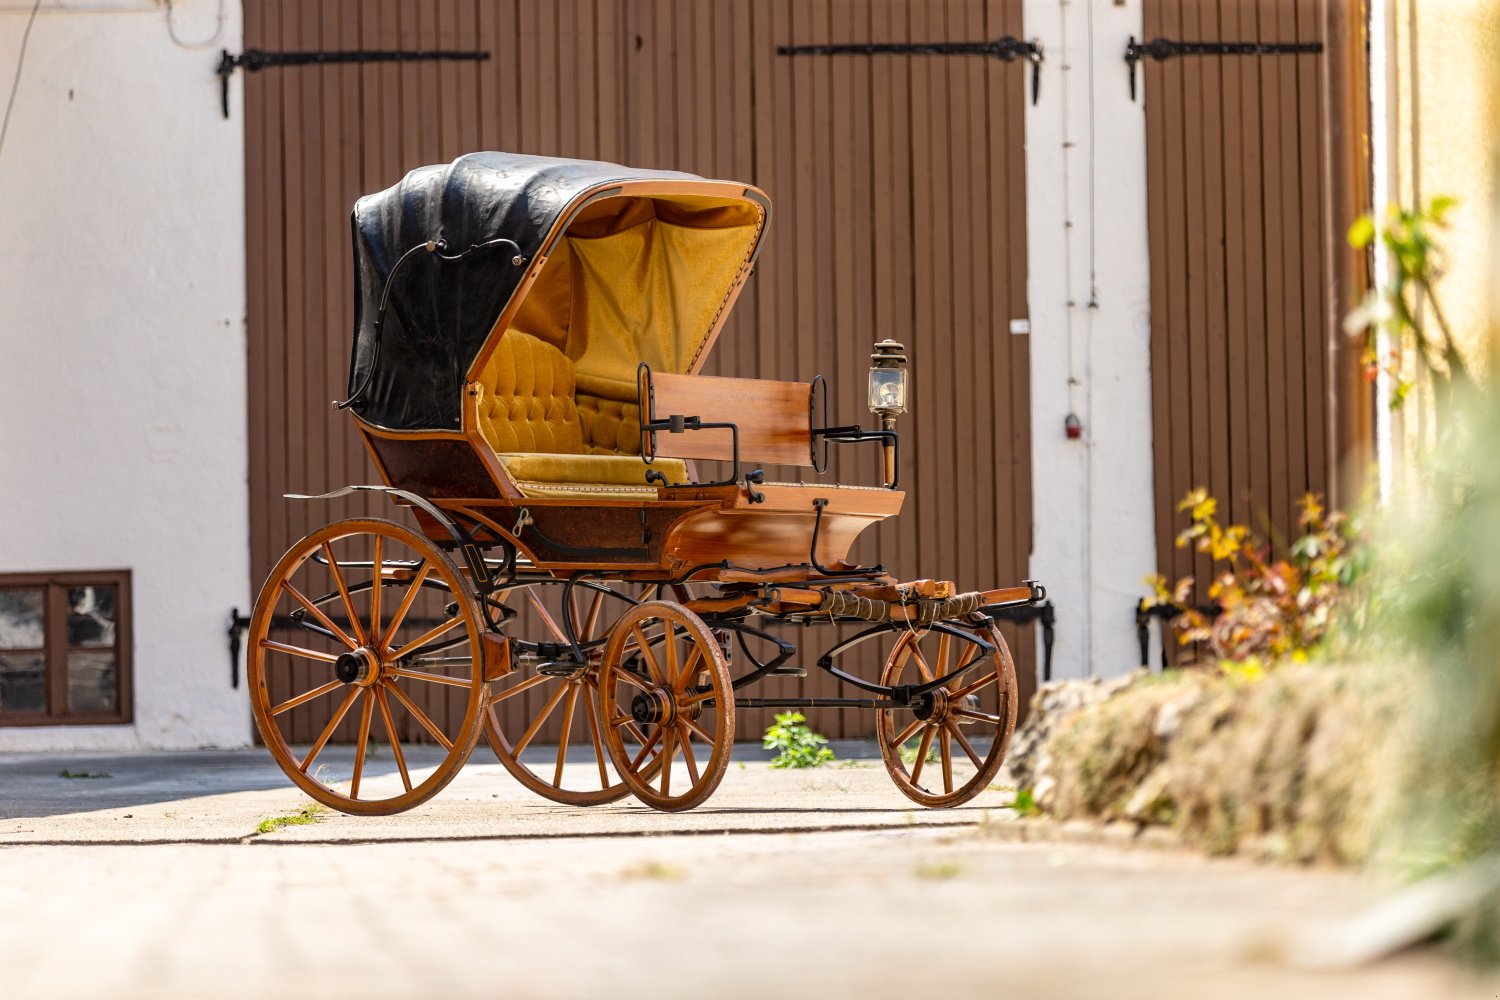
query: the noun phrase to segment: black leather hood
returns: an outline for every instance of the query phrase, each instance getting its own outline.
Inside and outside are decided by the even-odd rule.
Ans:
[[[359,199],[352,214],[355,279],[355,319],[349,383],[353,411],[369,423],[395,430],[453,430],[459,427],[464,376],[528,270],[512,263],[515,250],[503,245],[449,263],[422,252],[404,266],[392,287],[377,349],[375,325],[389,274],[404,253],[429,241],[444,241],[450,255],[501,237],[514,241],[529,263],[564,215],[583,195],[626,180],[702,180],[694,174],[643,170],[608,163],[491,152],[463,155],[450,164],[414,169],[392,188]]]

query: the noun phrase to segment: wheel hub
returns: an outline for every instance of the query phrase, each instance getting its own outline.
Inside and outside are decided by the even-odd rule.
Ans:
[[[677,714],[674,700],[668,692],[660,689],[638,694],[632,701],[631,711],[634,721],[640,726],[668,724],[674,720]]]
[[[369,687],[380,675],[380,660],[372,651],[365,647],[360,648],[340,655],[334,665],[335,676],[343,683]]]

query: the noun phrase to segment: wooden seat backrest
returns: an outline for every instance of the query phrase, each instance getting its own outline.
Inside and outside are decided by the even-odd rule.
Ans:
[[[769,464],[812,466],[811,415],[812,383],[721,377],[642,372],[642,422],[665,420],[671,416],[698,417],[704,423],[733,423],[738,426],[740,459],[744,465]],[[644,434],[643,451],[646,456],[730,461],[733,457],[732,435],[728,429],[707,429],[673,434],[665,430]]]

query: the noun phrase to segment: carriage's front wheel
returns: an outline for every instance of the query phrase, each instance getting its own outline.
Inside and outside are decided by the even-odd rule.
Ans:
[[[922,685],[944,678],[952,678],[933,689],[915,709],[880,709],[876,714],[878,745],[888,771],[898,788],[909,798],[927,807],[952,807],[968,801],[989,786],[1005,757],[1018,712],[1018,694],[1013,660],[1002,635],[991,625],[972,630],[943,625],[924,632],[903,632],[891,652],[881,677],[882,685]],[[975,639],[991,646],[988,652]]]
[[[272,571],[258,598],[248,634],[247,670],[254,717],[266,747],[291,780],[317,801],[348,813],[371,815],[396,813],[422,803],[443,788],[464,764],[480,732],[486,688],[480,611],[455,564],[424,536],[395,522],[359,517],[330,524],[297,541]],[[353,743],[352,752],[329,748],[336,741]],[[437,755],[417,744],[432,744]]]
[[[717,788],[727,767],[734,738],[734,696],[726,659],[715,635],[697,615],[678,604],[656,600],[628,608],[612,629],[600,663],[599,689],[605,741],[616,770],[640,801],[664,811],[687,810],[701,803]]]

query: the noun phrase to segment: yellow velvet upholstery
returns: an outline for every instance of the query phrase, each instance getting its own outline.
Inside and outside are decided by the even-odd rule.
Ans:
[[[575,382],[573,365],[559,349],[525,334],[513,332],[504,337],[486,367],[480,381],[485,390],[478,407],[479,427],[487,441],[498,453],[534,452],[575,454],[583,451],[582,434],[574,398]]]
[[[638,405],[633,401],[627,402],[580,393],[576,394],[576,406],[581,429],[584,450],[594,453],[639,455],[640,451],[640,418]]]
[[[686,482],[686,466],[682,460],[660,459],[647,466],[639,456],[591,454],[551,454],[535,453],[503,454],[498,456],[513,479],[535,482],[582,483],[604,485],[647,486],[645,475],[649,468],[666,474],[669,483],[674,485]]]

